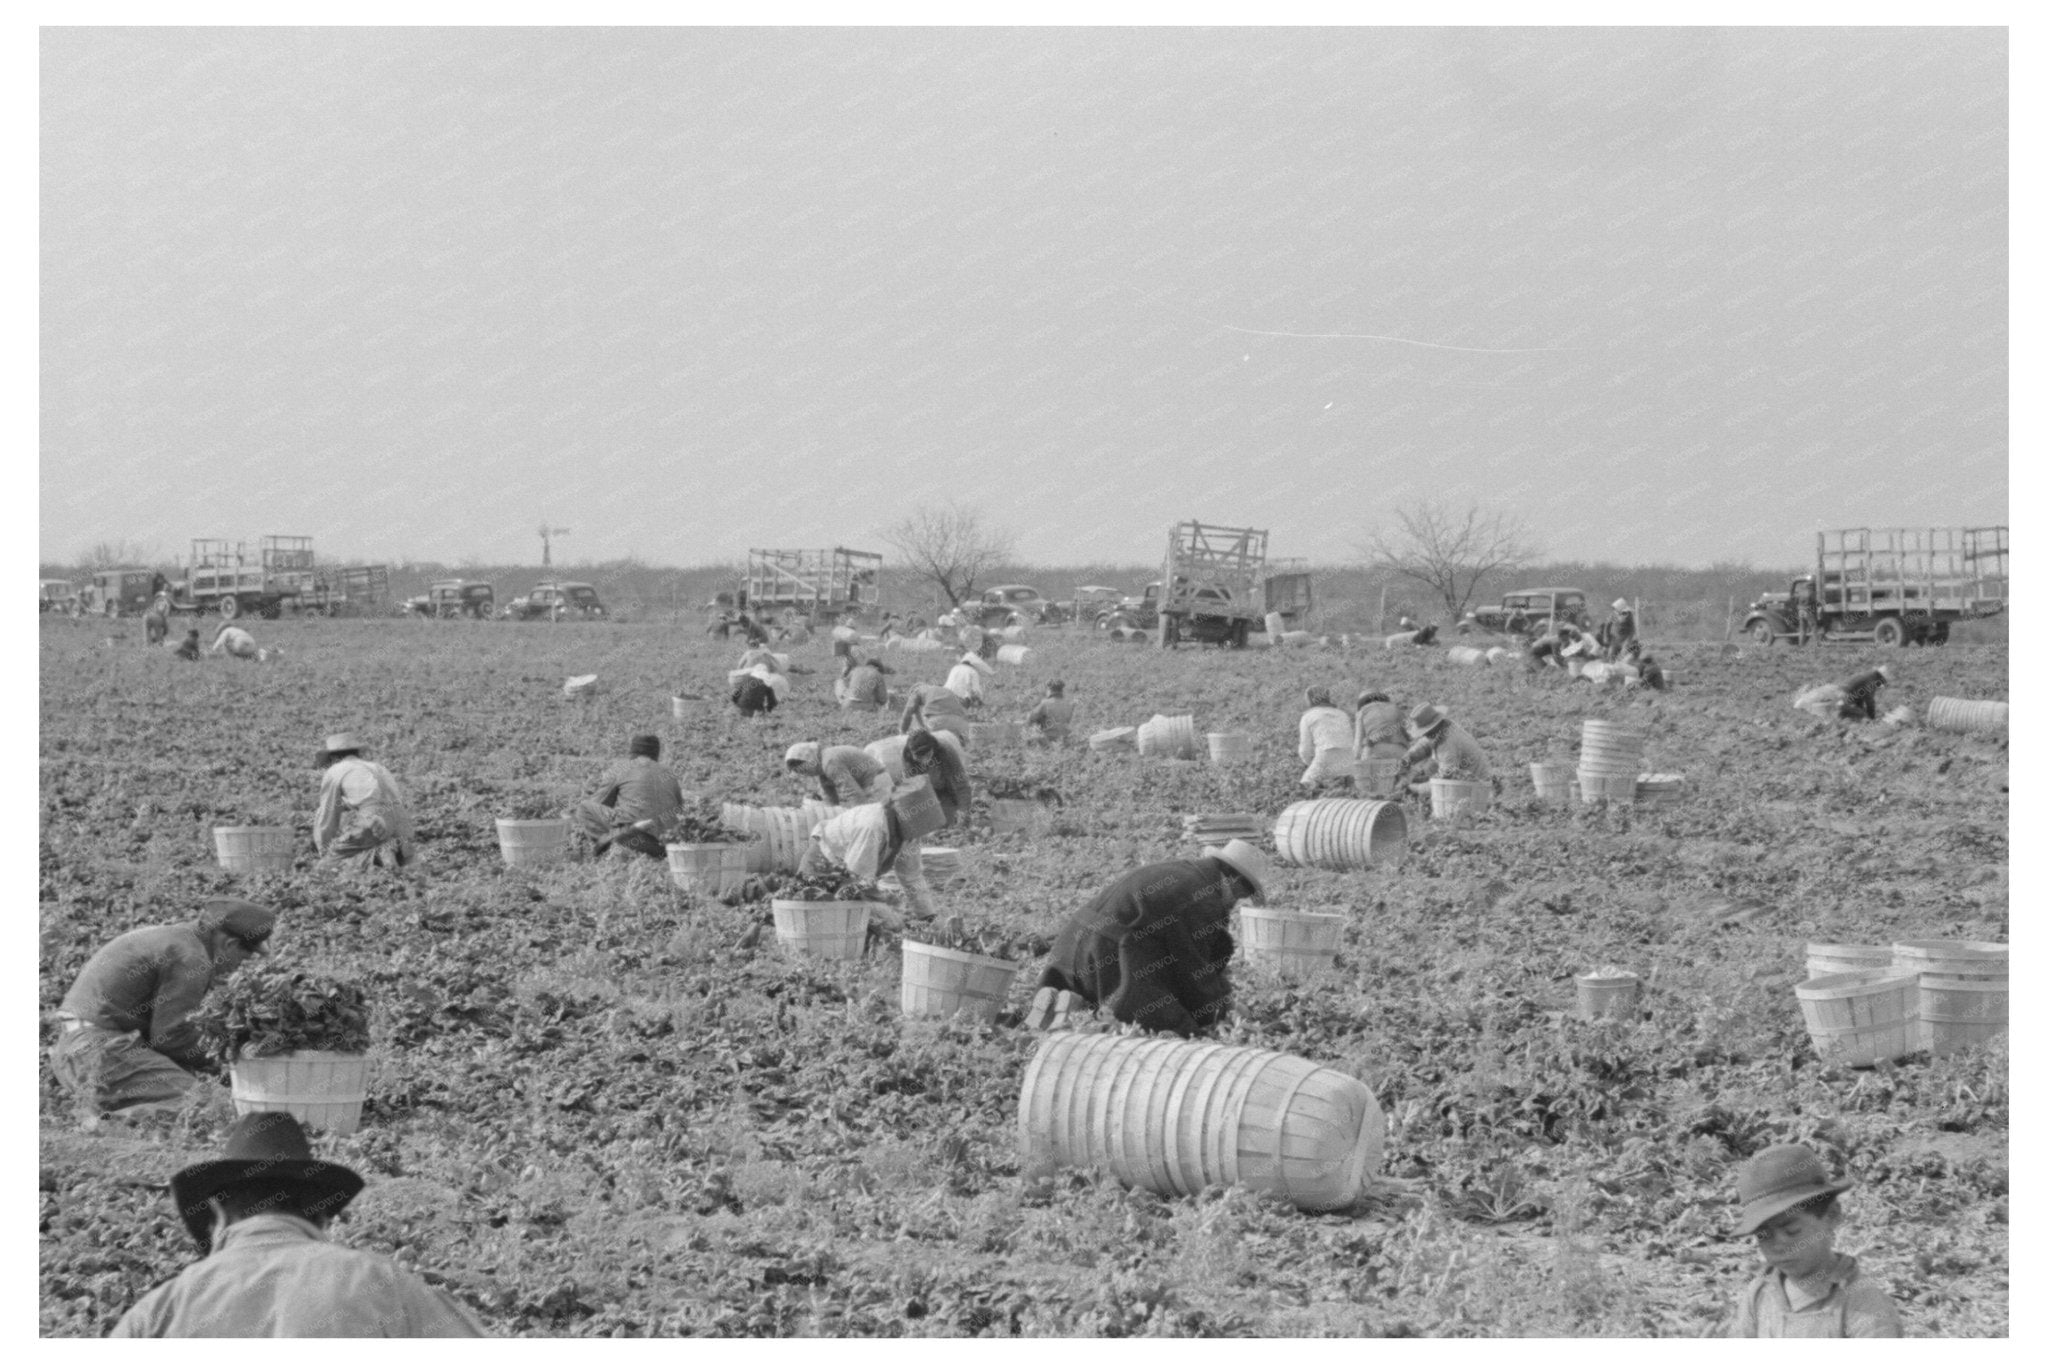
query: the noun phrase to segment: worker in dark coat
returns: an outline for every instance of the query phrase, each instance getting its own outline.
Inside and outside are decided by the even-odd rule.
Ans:
[[[1637,623],[1635,613],[1624,598],[1617,598],[1612,604],[1613,615],[1603,625],[1600,638],[1606,661],[1619,661],[1637,637]]]
[[[1265,899],[1268,866],[1262,852],[1245,840],[1232,840],[1221,848],[1205,848],[1202,857],[1141,866],[1113,881],[1067,922],[1056,941],[1026,1024],[1040,1030],[1067,1011],[1069,993],[1121,1020],[1152,1030],[1188,1036],[1221,1023],[1228,1014],[1230,990],[1227,967],[1235,947],[1227,926],[1231,906],[1241,898]]]
[[[201,649],[199,630],[192,626],[181,644],[174,650],[175,656],[186,661],[198,661]]]
[[[1878,716],[1876,696],[1878,691],[1889,682],[1891,674],[1889,665],[1882,665],[1876,668],[1857,673],[1840,684],[1843,695],[1838,712],[1841,719],[1877,720]]]
[[[749,673],[738,680],[731,695],[731,700],[743,715],[750,717],[772,712],[777,707],[777,701],[773,688],[759,676]]]
[[[250,956],[264,952],[277,920],[273,911],[242,899],[220,898],[205,901],[193,922],[133,929],[113,939],[90,958],[63,999],[56,1017],[60,1033],[49,1055],[56,1078],[85,1104],[101,1112],[178,1104],[197,1083],[192,1072],[207,1067],[194,1018],[208,989],[230,977]]]
[[[684,809],[685,797],[675,772],[661,761],[662,749],[658,735],[635,735],[629,740],[627,762],[610,772],[596,795],[575,806],[570,817],[595,841],[595,851],[601,854],[615,846],[655,858],[666,858],[665,841],[674,831]]]
[[[1647,688],[1661,691],[1667,689],[1667,682],[1661,666],[1655,658],[1642,650],[1639,640],[1632,641],[1625,662],[1636,668],[1640,684]]]

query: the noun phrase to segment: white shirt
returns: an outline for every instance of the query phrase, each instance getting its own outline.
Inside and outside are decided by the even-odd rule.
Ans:
[[[256,643],[252,635],[239,627],[229,626],[221,630],[209,651],[217,654],[224,651],[233,656],[244,658],[254,657],[257,651]]]
[[[944,686],[963,701],[984,699],[984,692],[980,673],[965,662],[955,664],[948,674]]]
[[[868,804],[853,807],[824,821],[814,829],[812,836],[824,854],[863,880],[875,880],[880,874],[880,862],[889,847],[887,807],[881,804]]]

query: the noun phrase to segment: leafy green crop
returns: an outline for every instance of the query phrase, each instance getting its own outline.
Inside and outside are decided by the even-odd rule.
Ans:
[[[362,1053],[370,1047],[369,1004],[365,992],[353,982],[315,973],[251,968],[241,971],[210,993],[196,1018],[204,1051],[224,1066],[242,1058],[258,1058],[310,1050]]]

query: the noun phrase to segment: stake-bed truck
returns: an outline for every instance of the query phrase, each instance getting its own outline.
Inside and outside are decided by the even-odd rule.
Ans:
[[[1819,532],[1814,573],[1792,579],[1788,593],[1763,593],[1746,614],[1742,630],[1758,645],[1815,641],[1871,642],[1888,647],[1947,643],[1951,623],[1999,615],[2007,606],[2007,527],[1851,529]]]

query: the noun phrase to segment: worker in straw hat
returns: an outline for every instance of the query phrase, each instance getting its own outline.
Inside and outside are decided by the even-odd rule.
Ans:
[[[60,1032],[50,1050],[51,1070],[62,1085],[96,1112],[107,1112],[177,1106],[197,1084],[193,1071],[211,1068],[200,1047],[194,1016],[211,985],[229,978],[250,956],[263,952],[276,924],[274,912],[249,900],[220,898],[205,900],[193,922],[131,929],[100,948],[89,960],[65,996],[55,1017]]]
[[[1041,1030],[1066,1014],[1077,1000],[1148,1029],[1188,1036],[1220,1024],[1228,1014],[1230,991],[1227,967],[1235,947],[1228,928],[1229,910],[1238,900],[1266,898],[1269,869],[1265,856],[1250,842],[1236,838],[1221,847],[1206,847],[1199,857],[1151,864],[1128,871],[1109,884],[1068,920],[1058,937],[1025,1022]]]
[[[324,768],[314,826],[314,842],[324,859],[357,868],[374,865],[399,870],[416,860],[412,819],[396,781],[385,767],[362,757],[363,744],[350,732],[327,735],[315,762]]]
[[[579,828],[591,836],[600,855],[615,845],[654,858],[666,858],[665,840],[671,835],[684,810],[685,796],[675,772],[661,761],[662,747],[658,735],[635,735],[628,741],[626,762],[609,772],[605,783],[594,796],[579,803],[571,813]]]
[[[204,1257],[133,1304],[110,1333],[115,1338],[480,1337],[486,1333],[479,1319],[451,1297],[386,1257],[329,1242],[325,1228],[365,1188],[362,1177],[347,1167],[315,1158],[299,1121],[285,1112],[247,1114],[229,1130],[221,1157],[180,1168],[169,1180],[174,1206]]]
[[[1613,613],[1599,630],[1599,641],[1604,651],[1605,661],[1617,662],[1637,635],[1636,615],[1625,598],[1618,598],[1610,605]]]
[[[1754,1237],[1766,1268],[1743,1289],[1727,1334],[1736,1338],[1894,1338],[1903,1335],[1897,1309],[1881,1285],[1863,1275],[1853,1257],[1835,1252],[1834,1240],[1845,1218],[1837,1200],[1851,1186],[1848,1181],[1831,1179],[1819,1156],[1803,1145],[1779,1143],[1752,1155],[1738,1173],[1736,1237]]]
[[[1490,765],[1476,740],[1435,706],[1423,703],[1411,710],[1407,723],[1408,732],[1413,742],[1401,759],[1396,782],[1403,780],[1411,770],[1420,769],[1422,779],[1411,785],[1411,790],[1426,794],[1428,777],[1439,777],[1446,780],[1484,782],[1491,779]]]

